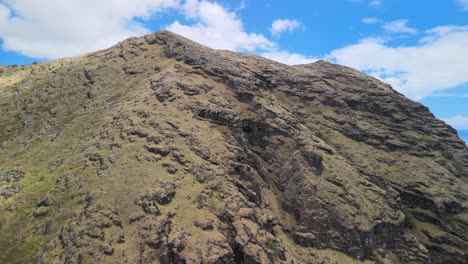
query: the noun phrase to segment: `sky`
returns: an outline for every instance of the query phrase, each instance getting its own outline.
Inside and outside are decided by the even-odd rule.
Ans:
[[[0,0],[0,64],[8,65],[29,63],[73,56],[109,47],[126,38],[148,34],[161,29],[167,29],[213,48],[238,51],[256,54],[287,64],[303,64],[322,59],[358,69],[392,85],[395,89],[410,98],[427,105],[436,116],[459,130],[468,130],[468,0],[292,0],[288,1],[276,0]]]

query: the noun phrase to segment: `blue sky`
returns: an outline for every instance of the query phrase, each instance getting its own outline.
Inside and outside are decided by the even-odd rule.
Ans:
[[[428,106],[434,114],[458,129],[468,129],[468,0],[329,0],[325,1],[299,0],[295,1],[265,0],[147,0],[0,0],[0,63],[8,65],[28,63],[77,55],[111,46],[117,42],[131,36],[139,36],[162,29],[168,29],[211,47],[258,54],[288,64],[310,63],[320,58],[353,67],[372,75],[388,83],[407,96]]]

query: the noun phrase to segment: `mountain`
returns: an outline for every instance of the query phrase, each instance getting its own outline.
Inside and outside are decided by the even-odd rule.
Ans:
[[[425,106],[407,99],[387,85],[356,70],[322,61],[306,65],[288,66],[253,55],[210,49],[167,31],[162,31],[140,38],[130,38],[109,49],[77,57],[30,65],[0,68],[0,229],[0,263],[364,263],[468,263],[468,150],[454,129],[434,117]]]

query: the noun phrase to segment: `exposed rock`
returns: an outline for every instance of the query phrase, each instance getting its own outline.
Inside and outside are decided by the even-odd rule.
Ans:
[[[141,200],[136,203],[141,206],[146,214],[155,215],[160,215],[160,211],[155,201],[152,197],[149,200],[146,196],[141,199]]]
[[[48,214],[50,210],[49,208],[40,208],[36,210],[33,214],[34,217],[38,218],[44,216]]]
[[[106,163],[104,159],[101,155],[102,154],[96,153],[92,153],[94,154],[88,154],[87,156],[90,161],[93,162],[97,163],[98,167],[100,170],[104,170],[108,169],[108,165]]]
[[[136,215],[138,216],[134,216],[130,217],[129,222],[130,224],[137,221],[142,220],[140,219],[144,218],[144,215]]]
[[[121,234],[123,235],[120,235],[117,241],[117,243],[121,244],[125,243],[125,235]]]
[[[51,201],[46,197],[42,199],[37,203],[37,205],[35,206],[40,207],[47,207],[52,205]]]
[[[92,69],[88,68],[85,68],[84,71],[85,76],[88,81],[92,84],[96,83],[95,82],[96,75],[96,71]]]
[[[125,66],[122,67],[123,71],[124,69],[125,74],[132,75],[141,74],[139,73],[143,73],[147,70],[138,67],[125,65]]]
[[[212,221],[208,221],[204,222],[194,221],[194,225],[197,227],[201,228],[201,229],[206,231],[207,230],[213,230],[214,228]]]
[[[159,81],[151,81],[151,89],[153,90],[156,97],[159,101],[160,102],[162,103],[167,100],[172,101],[174,100],[174,95],[173,90],[172,92],[173,87],[165,85],[162,81],[158,80]]]
[[[0,195],[6,198],[9,198],[20,191],[19,186],[19,181],[26,175],[22,172],[18,171],[10,171],[8,172],[0,172]]]
[[[105,255],[109,255],[109,256],[114,254],[114,248],[107,246],[101,246],[100,249],[100,251],[104,253]]]
[[[152,153],[162,155],[160,156],[165,157],[170,154],[171,151],[170,150],[165,148],[153,147],[145,146],[145,149],[150,152]]]
[[[160,205],[165,205],[171,202],[176,193],[176,189],[174,184],[161,184],[157,189],[159,189],[149,195],[146,195],[145,198],[150,201],[157,201]]]

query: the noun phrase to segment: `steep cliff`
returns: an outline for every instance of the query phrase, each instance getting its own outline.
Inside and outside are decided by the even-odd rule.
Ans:
[[[288,66],[251,55],[210,49],[166,31],[141,37],[128,39],[109,49],[73,58],[22,66],[0,68],[0,230],[0,263],[349,263],[365,261],[371,263],[468,263],[468,150],[454,129],[434,117],[427,108],[404,97],[388,85],[355,70],[323,61],[306,65]]]

